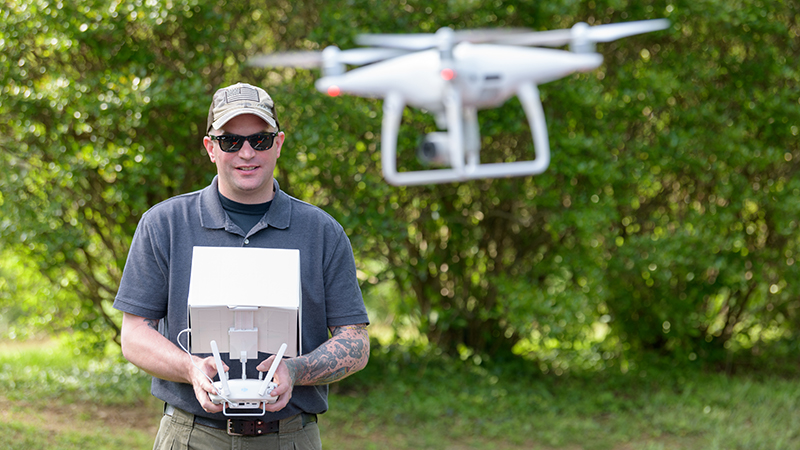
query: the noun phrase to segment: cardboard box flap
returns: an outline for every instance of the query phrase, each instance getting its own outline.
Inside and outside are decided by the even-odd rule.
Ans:
[[[215,339],[221,353],[231,353],[231,359],[239,358],[239,351],[246,351],[249,359],[257,358],[257,352],[276,354],[282,343],[287,343],[286,356],[293,357],[302,354],[301,335],[302,311],[299,250],[290,249],[277,249],[222,247],[194,247],[188,301],[188,317],[191,330],[191,352],[196,353],[211,353],[210,341]]]
[[[230,247],[194,247],[189,294],[189,306],[218,306],[222,305],[241,306],[264,306],[294,308],[300,308],[300,269],[299,250],[289,249],[244,248]]]

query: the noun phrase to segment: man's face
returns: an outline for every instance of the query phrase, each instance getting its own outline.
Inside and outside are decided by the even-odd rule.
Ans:
[[[218,142],[211,140],[207,135],[204,139],[204,144],[211,161],[216,164],[219,178],[219,189],[221,194],[229,199],[240,203],[249,204],[263,203],[271,200],[273,196],[273,183],[274,171],[285,137],[283,132],[276,134],[272,148],[258,152],[252,148],[249,142],[245,141],[241,149],[236,152],[226,153],[221,150]],[[210,134],[218,135],[231,134],[246,136],[261,132],[274,131],[267,123],[257,116],[249,114],[243,114],[232,119],[225,124],[221,130],[212,130]]]

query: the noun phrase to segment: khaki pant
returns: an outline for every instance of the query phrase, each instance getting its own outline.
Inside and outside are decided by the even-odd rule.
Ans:
[[[279,432],[261,436],[229,436],[227,431],[195,424],[193,415],[179,409],[175,409],[172,415],[163,415],[153,449],[158,450],[265,450],[322,450],[318,424],[314,422],[307,423],[303,428],[301,415],[281,420]]]

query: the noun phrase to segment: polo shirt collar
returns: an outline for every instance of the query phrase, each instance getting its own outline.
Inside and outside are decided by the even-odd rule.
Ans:
[[[233,225],[229,219],[219,199],[218,182],[218,176],[215,176],[211,184],[200,192],[200,200],[198,204],[201,226],[208,229],[225,229],[230,232]],[[291,201],[287,194],[282,192],[277,180],[273,180],[275,194],[266,217],[261,220],[251,232],[254,232],[267,227],[272,227],[280,229],[285,229],[289,227],[291,215]]]

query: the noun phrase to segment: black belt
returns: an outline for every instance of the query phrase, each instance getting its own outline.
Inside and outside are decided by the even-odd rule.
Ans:
[[[280,421],[271,421],[267,422],[259,420],[227,419],[226,424],[228,435],[237,436],[256,436],[277,433],[279,430]]]
[[[222,430],[226,430],[229,435],[236,436],[259,436],[273,433],[277,433],[280,429],[280,420],[272,421],[236,419],[230,419],[224,420],[207,418],[201,416],[193,415],[193,422],[198,425]],[[305,427],[307,423],[317,422],[317,417],[315,414],[301,413],[300,416],[302,423],[301,427]],[[172,416],[175,411],[181,411],[169,405],[165,405],[165,414]]]

